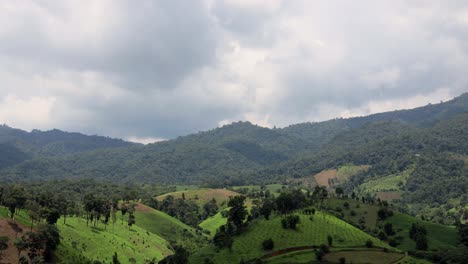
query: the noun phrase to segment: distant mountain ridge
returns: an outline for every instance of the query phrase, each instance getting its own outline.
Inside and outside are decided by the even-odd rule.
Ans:
[[[120,139],[116,139],[100,136],[90,136],[79,133],[74,133],[66,132],[56,129],[48,131],[33,130],[29,132],[9,127],[5,125],[0,125],[0,168],[11,166],[33,158],[42,157],[48,157],[59,156],[89,151],[104,148],[128,147],[136,144],[127,142]]]
[[[397,158],[392,156],[391,152],[385,153],[383,139],[407,149],[409,143],[401,140],[406,136],[417,139],[421,134],[423,139],[435,136],[437,124],[453,119],[464,128],[468,111],[468,94],[466,93],[449,101],[408,110],[402,110],[346,119],[336,119],[322,122],[298,124],[279,129],[270,129],[254,125],[249,122],[238,122],[211,130],[145,146],[103,137],[82,135],[55,130],[45,132],[35,131],[30,133],[5,127],[0,127],[0,162],[0,181],[56,179],[67,177],[91,177],[119,182],[179,183],[206,184],[221,186],[254,182],[265,182],[293,177],[303,177],[322,169],[348,162],[372,164],[388,157]],[[443,133],[449,133],[449,128],[444,127]],[[375,153],[376,157],[370,157],[368,153]],[[464,140],[463,136],[452,140]],[[433,148],[430,142],[424,144]]]

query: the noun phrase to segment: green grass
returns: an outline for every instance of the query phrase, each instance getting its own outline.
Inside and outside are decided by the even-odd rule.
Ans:
[[[278,256],[270,258],[265,262],[268,264],[302,264],[309,263],[316,260],[316,256],[314,251],[312,250],[305,250],[301,251],[293,252]]]
[[[401,236],[404,238],[398,248],[402,250],[415,250],[415,242],[409,238],[409,231],[411,227],[412,223],[418,223],[426,227],[428,234],[427,234],[429,250],[436,249],[441,249],[453,247],[457,246],[457,231],[455,227],[449,226],[423,221],[411,216],[397,212],[392,216],[385,221],[393,224],[394,228],[397,232],[396,236]]]
[[[266,253],[261,249],[261,244],[265,239],[272,238],[275,244],[275,250],[301,246],[319,245],[327,242],[327,235],[333,236],[333,245],[337,247],[342,247],[363,246],[367,240],[372,240],[375,246],[384,247],[389,247],[388,245],[354,227],[347,223],[331,215],[321,212],[317,212],[311,221],[309,215],[299,214],[301,222],[298,226],[297,230],[283,229],[281,226],[281,216],[275,216],[268,220],[258,219],[250,223],[246,230],[240,235],[235,237],[232,250],[223,249],[216,253],[216,249],[212,246],[207,247],[202,249],[192,257],[192,262],[197,263],[201,262],[207,257],[212,259],[217,263],[237,263],[242,259],[246,260],[262,256]],[[230,262],[222,262],[228,260]]]
[[[354,250],[344,251],[332,252],[328,254],[324,257],[324,260],[334,263],[339,263],[339,258],[345,258],[347,263],[358,263],[381,264],[390,264],[400,260],[404,258],[404,254],[393,252],[385,252],[381,250],[369,250],[362,249],[358,250]]]
[[[339,167],[337,170],[336,175],[339,181],[342,182],[348,180],[348,178],[361,172],[368,170],[369,166],[367,165],[363,165],[359,166],[350,164]]]
[[[15,220],[24,225],[29,227],[31,224],[31,222],[26,210],[17,210],[17,213],[14,218]],[[6,207],[0,206],[0,217],[6,218],[10,219],[9,211]]]
[[[135,211],[136,225],[144,229],[160,236],[172,244],[175,243],[191,250],[197,249],[199,245],[204,243],[203,238],[196,234],[193,228],[185,224],[179,220],[162,212],[148,207],[144,207],[144,211],[139,210]]]
[[[177,185],[175,186],[176,188],[176,192],[183,191],[193,190],[197,190],[201,188],[200,187],[196,185]]]
[[[86,220],[81,218],[73,217],[67,219],[65,225],[60,219],[57,225],[60,231],[61,238],[61,242],[56,252],[59,263],[76,263],[83,259],[78,257],[80,255],[89,260],[99,260],[106,263],[110,262],[115,251],[117,253],[121,263],[132,263],[131,257],[136,263],[143,263],[154,258],[159,261],[164,257],[172,253],[168,246],[167,241],[155,234],[147,231],[138,226],[133,226],[129,229],[127,225],[118,220],[114,227],[110,224],[106,231],[102,223],[96,227],[92,226],[86,226]]]
[[[375,205],[363,204],[362,203],[352,199],[342,199],[332,198],[324,201],[324,207],[334,210],[338,207],[340,207],[344,214],[344,218],[347,222],[352,223],[359,223],[360,218],[364,218],[365,222],[365,226],[370,230],[376,227],[377,221],[377,214],[379,207]],[[349,205],[349,209],[344,209],[344,204],[346,201]],[[352,216],[351,211],[354,211],[356,215]]]
[[[377,178],[373,178],[368,180],[359,186],[356,190],[359,193],[374,193],[382,191],[396,191],[401,190],[399,183],[401,182],[404,186],[411,173],[414,171],[414,168],[410,168],[400,173]]]
[[[216,189],[204,188],[206,189],[201,189],[182,191],[173,192],[158,196],[157,199],[161,201],[166,197],[170,195],[177,199],[182,198],[183,194],[186,200],[191,200],[198,204],[198,205],[202,206],[213,198],[217,201],[218,205],[220,205],[228,200],[230,196],[236,196],[241,194],[235,192],[224,189]]]
[[[200,222],[199,227],[210,232],[210,235],[208,236],[212,237],[214,236],[218,228],[227,223],[227,218],[222,217],[222,216],[221,212],[218,212],[217,214],[213,216],[208,218],[201,223]]]
[[[270,184],[265,186],[268,191],[269,189],[270,193],[275,194],[284,187],[283,186],[282,184]],[[258,185],[245,185],[241,186],[235,186],[231,188],[235,190],[243,189],[247,189],[250,191],[254,190],[258,191],[262,188]]]

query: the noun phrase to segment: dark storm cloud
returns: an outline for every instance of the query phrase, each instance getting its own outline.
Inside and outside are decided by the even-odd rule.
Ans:
[[[171,138],[238,120],[247,120],[266,126],[282,126],[298,122],[364,114],[416,106],[447,99],[468,90],[468,4],[464,1],[312,1],[207,0],[202,1],[101,1],[86,3],[80,1],[0,2],[0,98],[0,122],[27,129],[37,128],[44,129],[57,128],[129,138]]]

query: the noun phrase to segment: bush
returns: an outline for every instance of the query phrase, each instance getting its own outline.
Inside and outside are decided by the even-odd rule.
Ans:
[[[351,216],[356,216],[356,212],[353,210],[351,210],[350,213]]]
[[[341,264],[345,264],[346,262],[346,261],[345,257],[341,257],[339,260],[339,263]]]
[[[264,250],[272,250],[274,247],[274,243],[272,239],[270,238],[266,240],[265,239],[262,243],[262,246]]]
[[[373,242],[371,240],[367,240],[365,244],[366,247],[368,248],[372,248],[373,246]]]
[[[325,254],[322,250],[317,250],[319,251],[316,251],[315,255],[316,253],[316,256],[317,260],[321,261],[323,258]]]
[[[289,215],[281,220],[282,227],[286,229],[290,228],[292,229],[296,229],[297,224],[301,221],[300,220],[299,216],[295,215]]]
[[[320,247],[320,251],[324,252],[325,253],[329,253],[330,251],[329,246],[325,245],[326,244],[321,244]]]

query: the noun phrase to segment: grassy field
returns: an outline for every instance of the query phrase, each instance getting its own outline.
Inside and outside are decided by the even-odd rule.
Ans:
[[[369,165],[360,165],[360,166],[349,164],[340,167],[337,169],[324,170],[314,176],[315,179],[318,185],[323,186],[330,187],[330,181],[333,182],[333,186],[338,185],[348,180],[352,176],[369,169]]]
[[[29,217],[26,211],[24,210],[17,210],[17,215],[16,213],[14,219],[24,225],[29,226],[31,225],[31,222]],[[0,206],[0,217],[5,218],[10,218],[9,214],[9,210],[6,207]]]
[[[429,249],[443,249],[448,247],[452,247],[456,246],[457,242],[457,232],[455,228],[456,227],[452,227],[428,222],[420,220],[414,217],[404,214],[396,212],[393,216],[387,219],[387,221],[393,224],[394,228],[397,232],[396,236],[401,236],[404,238],[398,248],[402,250],[415,250],[415,242],[409,238],[409,230],[411,227],[412,223],[418,223],[426,227],[428,234],[427,234]]]
[[[227,218],[222,217],[221,212],[218,212],[217,214],[213,216],[208,218],[201,223],[200,222],[199,227],[210,232],[209,236],[212,237],[215,235],[217,229],[223,225],[227,223]]]
[[[142,228],[134,225],[129,229],[125,222],[122,224],[120,220],[113,226],[111,223],[106,229],[102,223],[96,227],[92,226],[86,226],[86,220],[81,218],[73,217],[69,217],[64,225],[60,220],[57,225],[60,231],[61,238],[61,242],[56,252],[59,263],[74,263],[78,262],[82,259],[76,257],[80,255],[89,260],[99,260],[107,263],[111,261],[114,252],[118,252],[120,263],[143,263],[146,261],[154,259],[159,260],[172,253],[168,246],[168,242],[161,237]]]
[[[344,218],[347,222],[354,223],[358,223],[362,217],[365,221],[365,226],[371,229],[375,228],[377,223],[377,214],[379,207],[375,205],[363,204],[355,200],[349,199],[342,199],[333,198],[325,200],[324,205],[327,208],[334,210],[338,207],[342,210],[344,214]],[[349,209],[347,209],[343,206],[346,201],[349,205]],[[354,211],[355,215],[351,212]]]
[[[152,233],[159,235],[170,243],[176,243],[183,246],[188,249],[193,250],[198,248],[200,244],[204,244],[207,240],[196,234],[194,228],[190,227],[179,220],[166,214],[165,213],[143,205],[138,203],[135,214],[136,220],[136,225]]]
[[[301,222],[298,226],[297,230],[283,229],[281,226],[281,216],[275,216],[268,220],[258,219],[252,222],[244,233],[236,237],[233,244],[232,251],[227,249],[223,249],[216,253],[216,249],[211,246],[201,249],[197,254],[192,257],[192,262],[197,263],[201,262],[206,258],[212,259],[217,263],[224,263],[223,261],[229,260],[229,263],[237,263],[242,259],[246,260],[262,256],[268,252],[262,251],[261,244],[265,239],[272,238],[275,244],[274,250],[284,249],[292,247],[318,245],[327,243],[327,235],[333,236],[333,246],[338,247],[363,246],[367,240],[372,240],[375,246],[388,247],[386,244],[339,219],[331,215],[321,212],[317,212],[311,221],[310,215],[298,214]]]
[[[363,250],[356,251],[358,250],[346,251],[332,252],[325,255],[324,260],[334,263],[339,263],[340,258],[345,258],[346,263],[359,263],[380,264],[390,264],[400,260],[404,258],[404,254],[393,252],[385,252],[381,250],[378,251],[374,250],[367,250],[363,249]]]
[[[272,194],[276,193],[283,188],[283,185],[281,184],[270,184],[265,186],[267,190],[269,190]],[[259,185],[246,185],[242,186],[236,186],[232,187],[233,190],[246,189],[250,190],[249,191],[253,190],[257,190],[258,191],[261,189]]]
[[[400,173],[377,178],[370,179],[365,182],[359,186],[356,190],[359,193],[375,193],[383,191],[397,191],[401,190],[400,184],[404,186],[411,173],[415,170],[412,168],[404,171]]]
[[[316,260],[316,256],[314,251],[312,250],[305,250],[301,251],[293,252],[274,257],[267,259],[266,262],[268,264],[304,264],[309,263]]]
[[[217,202],[219,206],[228,200],[230,196],[236,196],[241,194],[236,192],[224,189],[207,189],[199,189],[184,191],[180,191],[169,193],[156,197],[160,201],[166,197],[170,195],[177,199],[182,198],[182,195],[184,195],[186,200],[191,200],[197,203],[197,204],[202,205],[214,198]]]

